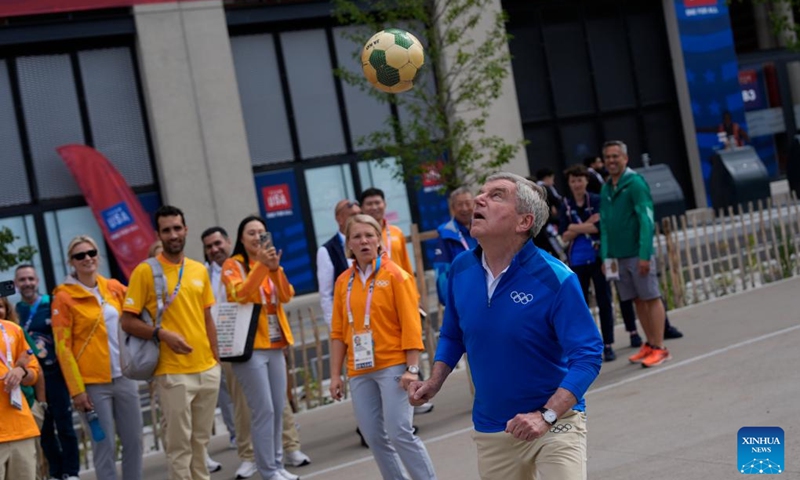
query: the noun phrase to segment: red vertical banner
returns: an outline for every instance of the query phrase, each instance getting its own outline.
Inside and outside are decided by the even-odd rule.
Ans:
[[[103,234],[125,276],[129,277],[134,268],[147,257],[149,247],[156,239],[149,217],[125,180],[107,158],[93,148],[83,145],[66,145],[57,149],[84,195]]]

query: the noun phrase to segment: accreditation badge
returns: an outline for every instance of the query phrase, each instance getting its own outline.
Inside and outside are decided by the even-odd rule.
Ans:
[[[374,368],[374,348],[371,331],[354,333],[352,345],[354,366],[355,371],[369,369]]]
[[[618,259],[607,258],[604,263],[605,276],[608,281],[616,280],[620,279]]]
[[[279,321],[278,316],[274,314],[268,314],[268,328],[270,343],[275,343],[280,342],[283,338],[283,336]]]

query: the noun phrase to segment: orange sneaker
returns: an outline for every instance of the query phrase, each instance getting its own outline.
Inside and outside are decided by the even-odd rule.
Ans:
[[[648,368],[653,367],[662,364],[663,362],[673,359],[669,352],[666,348],[659,348],[661,349],[652,348],[650,354],[642,362],[642,368]]]
[[[639,363],[643,361],[653,350],[649,343],[645,343],[640,349],[639,352],[633,355],[628,358],[631,363]]]

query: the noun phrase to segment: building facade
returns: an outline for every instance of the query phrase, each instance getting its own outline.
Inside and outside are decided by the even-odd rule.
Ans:
[[[314,250],[335,232],[332,207],[340,198],[355,198],[362,189],[375,185],[387,191],[388,218],[407,232],[412,221],[428,230],[448,216],[443,196],[397,181],[377,159],[364,159],[356,140],[374,130],[388,115],[409,116],[409,111],[394,111],[334,76],[334,67],[357,68],[351,55],[359,47],[345,40],[330,14],[330,3],[313,1],[255,2],[208,0],[83,0],[77,1],[33,0],[0,7],[0,135],[6,152],[0,159],[5,182],[0,190],[0,224],[10,227],[19,238],[17,245],[33,245],[39,251],[35,263],[49,290],[67,274],[64,249],[73,235],[88,233],[99,239],[103,236],[84,198],[54,149],[66,143],[93,145],[117,167],[149,212],[166,202],[183,208],[190,230],[189,255],[201,258],[199,233],[208,226],[221,225],[234,235],[239,220],[253,211],[264,215],[284,255],[284,265],[299,292],[314,292]],[[794,73],[800,65],[799,56],[780,48],[780,37],[771,32],[765,16],[751,15],[763,8],[747,2],[728,8],[724,0],[507,0],[495,3],[509,12],[513,76],[492,111],[491,128],[513,141],[524,137],[529,143],[508,168],[524,176],[544,166],[559,171],[598,151],[605,139],[622,139],[630,145],[632,165],[638,167],[642,153],[671,167],[691,206],[706,206],[709,153],[716,148],[718,122],[726,110],[749,132],[753,143],[775,179],[781,178],[789,161],[787,143],[797,129]],[[104,247],[104,273],[120,277],[113,255]]]

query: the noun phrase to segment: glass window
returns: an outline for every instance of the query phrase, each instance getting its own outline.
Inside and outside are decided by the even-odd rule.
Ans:
[[[305,180],[309,194],[309,201],[317,246],[320,246],[330,239],[338,230],[338,226],[335,220],[334,207],[342,199],[355,199],[351,170],[349,165],[336,165],[332,166],[310,169],[305,170]]]
[[[529,169],[532,175],[539,169],[547,167],[552,169],[557,172],[562,169],[561,158],[556,140],[555,129],[549,126],[537,127],[524,127],[524,133],[525,139],[529,142],[526,147],[529,165]]]
[[[25,119],[40,197],[46,199],[77,195],[81,193],[77,185],[55,149],[66,144],[85,144],[72,66],[68,55],[44,55],[38,56],[21,57],[17,59],[18,76]]]
[[[510,25],[509,32],[513,37],[509,44],[510,52],[514,60],[513,65],[513,70],[521,116],[523,122],[548,118],[551,114],[550,97],[544,51],[541,41],[540,27],[529,24],[516,26]]]
[[[35,248],[38,253],[40,251],[33,216],[28,215],[26,216],[12,217],[0,219],[0,226],[4,226],[9,228],[17,238],[9,247],[9,251],[16,252],[20,247],[27,246],[31,246]],[[56,285],[45,285],[44,275],[44,271],[40,256],[37,252],[32,261],[40,279],[40,292],[44,293],[52,290]],[[14,280],[15,268],[4,271],[0,271],[0,281]],[[20,299],[19,295],[15,295],[9,298],[12,304],[16,303]]]
[[[673,85],[673,75],[670,62],[664,60],[671,58],[666,41],[667,37],[662,26],[662,19],[657,11],[650,12],[633,14],[628,17],[628,32],[640,94],[641,102],[646,105],[659,102],[672,101],[675,95]]]
[[[7,69],[6,60],[0,60],[0,143],[3,147],[3,154],[0,158],[0,169],[3,173],[2,184],[0,191],[0,206],[5,206],[23,204],[31,201],[28,183],[20,141],[17,121]]]
[[[623,22],[617,17],[611,18],[592,19],[587,22],[590,49],[600,109],[609,109],[635,107],[636,101],[632,80],[631,63],[628,53]]]
[[[593,94],[592,77],[586,47],[586,41],[581,24],[574,9],[565,9],[560,8],[544,10],[543,15],[545,25],[543,30],[548,63],[549,63],[556,110],[559,116],[592,113],[595,109]]]
[[[258,166],[293,160],[294,156],[286,110],[275,49],[273,36],[266,34],[261,35],[239,36],[231,38],[231,45],[242,110],[252,164]]]
[[[78,235],[89,235],[98,243],[100,259],[99,274],[110,278],[110,271],[108,263],[108,255],[103,238],[102,231],[98,225],[89,207],[79,207],[52,212],[46,212],[44,218],[48,236],[48,242],[51,254],[53,271],[57,282],[61,283],[70,271],[66,256],[66,250],[71,240]]]
[[[130,48],[114,48],[78,52],[94,147],[111,161],[126,180],[130,186],[145,186],[153,184],[153,176],[145,131],[142,116],[143,112],[139,100],[135,73]]]
[[[594,122],[585,122],[561,126],[561,135],[566,163],[568,165],[581,162],[587,156],[592,155],[596,155],[600,148],[597,139],[597,130]],[[557,177],[561,176],[557,169]]]
[[[603,141],[614,140],[619,140],[625,142],[628,147],[629,154],[639,153],[643,152],[639,136],[639,129],[637,123],[637,117],[633,115],[628,115],[620,117],[608,117],[603,120],[603,130],[604,136]],[[602,154],[598,150],[595,154]],[[650,152],[652,157],[655,152]]]
[[[386,205],[385,217],[386,221],[400,228],[406,236],[410,235],[412,219],[407,194],[406,184],[393,177],[393,173],[396,163],[394,158],[388,158],[383,166],[377,160],[362,162],[358,165],[360,178],[363,189],[374,187],[381,189],[384,193]],[[408,241],[407,246],[408,254],[412,261],[412,267],[416,269],[412,244]]]
[[[385,123],[391,112],[388,104],[381,102],[367,92],[342,80],[342,86],[353,148],[359,150],[356,143],[359,138],[364,137],[374,132],[382,130],[386,127]],[[361,75],[362,71],[359,61],[353,57],[354,52],[360,52],[361,46],[356,44],[350,39],[343,36],[344,33],[350,34],[355,31],[356,27],[336,27],[333,32],[337,58],[339,66],[355,74]]]
[[[341,153],[345,152],[345,145],[341,122],[340,109],[334,84],[334,80],[328,43],[323,29],[281,33],[281,39],[301,154],[304,159]]]

